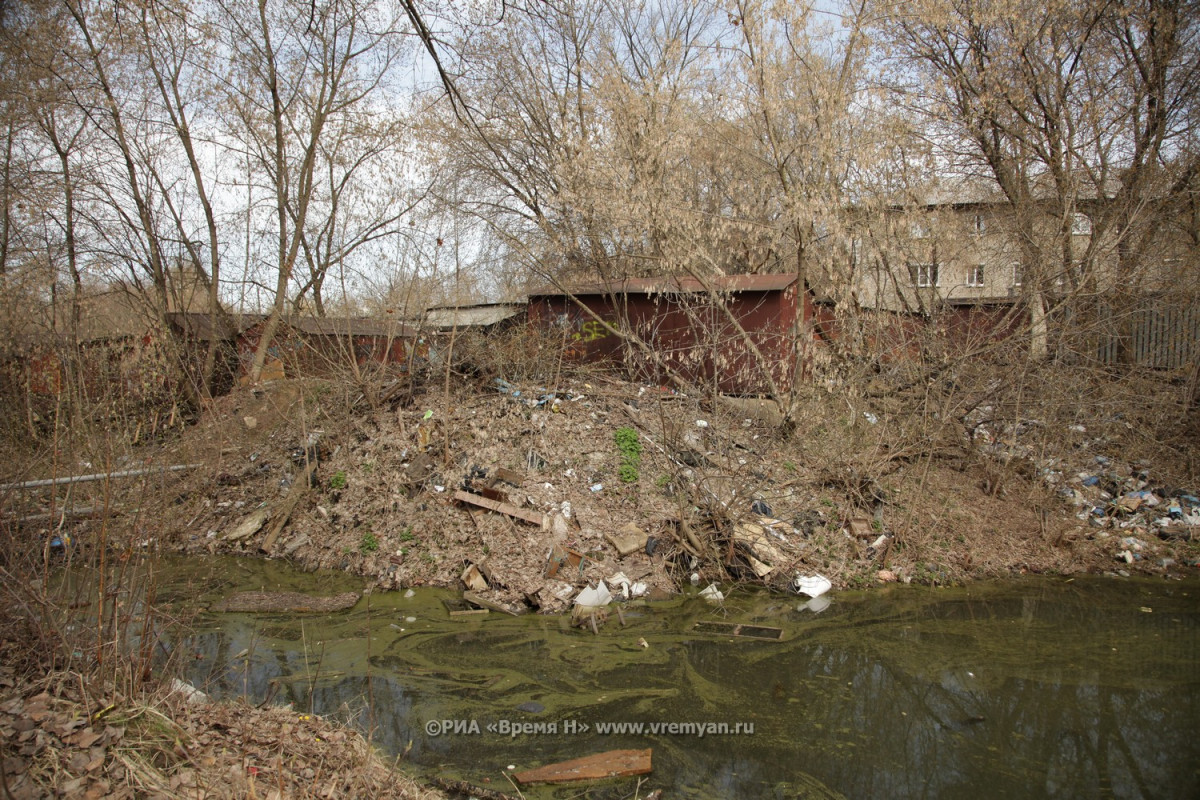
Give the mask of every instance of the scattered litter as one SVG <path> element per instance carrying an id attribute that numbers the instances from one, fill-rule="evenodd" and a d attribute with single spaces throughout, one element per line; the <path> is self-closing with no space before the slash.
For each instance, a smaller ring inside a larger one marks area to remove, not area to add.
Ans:
<path id="1" fill-rule="evenodd" d="M 196 705 L 204 703 L 208 701 L 208 697 L 205 693 L 193 686 L 189 683 L 178 678 L 173 678 L 169 684 L 171 693 L 177 693 L 183 696 L 186 703 Z"/>
<path id="2" fill-rule="evenodd" d="M 489 610 L 514 616 L 520 616 L 524 609 L 520 610 L 516 610 L 506 605 L 481 596 L 477 593 L 468 591 L 463 591 L 463 599 L 468 602 Z"/>
<path id="3" fill-rule="evenodd" d="M 626 557 L 647 547 L 649 539 L 648 535 L 634 523 L 628 523 L 617 532 L 604 535 L 618 552 L 621 557 Z"/>
<path id="4" fill-rule="evenodd" d="M 700 592 L 699 596 L 708 602 L 713 603 L 722 603 L 726 596 L 720 591 L 717 584 L 713 583 Z"/>
<path id="5" fill-rule="evenodd" d="M 467 590 L 477 592 L 488 590 L 488 583 L 475 564 L 469 564 L 460 576 L 460 580 Z"/>
<path id="6" fill-rule="evenodd" d="M 545 527 L 546 519 L 544 514 L 528 512 L 508 503 L 500 502 L 478 495 L 460 490 L 453 494 L 454 499 L 464 503 L 470 504 L 503 514 L 541 527 Z"/>
<path id="7" fill-rule="evenodd" d="M 828 592 L 832 587 L 832 582 L 821 574 L 809 576 L 797 575 L 793 582 L 794 589 L 799 593 L 815 598 Z"/>
<path id="8" fill-rule="evenodd" d="M 648 587 L 644 582 L 638 581 L 632 581 L 626 576 L 624 572 L 619 572 L 606 579 L 605 583 L 610 586 L 616 589 L 620 592 L 622 599 L 628 600 L 644 596 L 648 593 Z"/>
<path id="9" fill-rule="evenodd" d="M 575 606 L 592 607 L 600 607 L 608 605 L 612 600 L 612 596 L 604 581 L 599 581 L 595 587 L 588 586 L 577 595 L 574 602 Z"/>
<path id="10" fill-rule="evenodd" d="M 550 578 L 561 577 L 571 579 L 582 579 L 585 558 L 581 553 L 560 547 L 556 545 L 551 550 L 548 556 L 547 565 L 543 577 Z"/>

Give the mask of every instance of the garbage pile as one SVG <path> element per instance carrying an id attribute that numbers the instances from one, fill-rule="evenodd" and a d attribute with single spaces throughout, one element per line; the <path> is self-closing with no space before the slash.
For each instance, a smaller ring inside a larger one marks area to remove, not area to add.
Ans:
<path id="1" fill-rule="evenodd" d="M 993 408 L 986 406 L 975 410 L 964 419 L 970 428 L 972 437 L 981 450 L 1005 463 L 1021 458 L 1033 465 L 1040 480 L 1076 509 L 1076 517 L 1093 531 L 1092 537 L 1100 540 L 1113 539 L 1116 543 L 1114 559 L 1125 564 L 1147 561 L 1160 568 L 1175 566 L 1175 559 L 1157 554 L 1165 541 L 1195 541 L 1200 530 L 1200 491 L 1167 485 L 1151 475 L 1148 462 L 1126 463 L 1094 452 L 1098 448 L 1114 444 L 1103 437 L 1090 438 L 1086 427 L 1078 424 L 1068 426 L 1066 431 L 1085 461 L 1041 456 L 1031 443 L 1021 441 L 1021 435 L 1045 428 L 1039 420 L 1026 420 L 1013 424 L 1001 424 L 991 419 Z M 1200 558 L 1192 557 L 1186 566 L 1200 566 Z"/>
<path id="2" fill-rule="evenodd" d="M 1121 465 L 1104 456 L 1095 456 L 1087 469 L 1068 476 L 1050 470 L 1042 476 L 1047 482 L 1058 485 L 1057 493 L 1077 509 L 1077 518 L 1095 530 L 1096 539 L 1116 538 L 1118 545 L 1115 558 L 1129 565 L 1152 557 L 1156 540 L 1181 540 L 1194 541 L 1200 528 L 1200 497 L 1196 491 L 1164 485 L 1154 480 L 1145 465 Z M 1170 567 L 1176 563 L 1170 557 L 1159 558 L 1157 566 Z"/>

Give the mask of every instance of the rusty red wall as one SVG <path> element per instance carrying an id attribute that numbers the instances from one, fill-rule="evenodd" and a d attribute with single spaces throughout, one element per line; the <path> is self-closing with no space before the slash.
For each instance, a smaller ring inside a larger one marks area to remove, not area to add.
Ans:
<path id="1" fill-rule="evenodd" d="M 354 362 L 361 367 L 371 363 L 405 365 L 409 362 L 409 346 L 407 337 L 376 335 L 351 335 L 349 343 L 345 335 L 306 334 L 284 324 L 279 328 L 268 349 L 268 362 L 275 358 L 281 362 L 287 377 L 324 376 L 349 366 L 352 346 Z M 241 374 L 248 374 L 261 338 L 263 323 L 245 330 L 236 340 Z M 418 356 L 427 351 L 427 346 L 418 346 Z"/>
<path id="2" fill-rule="evenodd" d="M 815 324 L 818 342 L 839 343 L 847 334 L 846 325 L 860 325 L 861 346 L 864 354 L 871 354 L 882 363 L 917 360 L 933 352 L 940 356 L 955 357 L 963 355 L 981 356 L 986 345 L 999 342 L 1020 332 L 1025 317 L 1011 306 L 1005 305 L 948 307 L 932 317 L 917 314 L 869 310 L 860 311 L 852 321 L 838 318 L 831 307 L 822 304 L 816 311 Z"/>
<path id="3" fill-rule="evenodd" d="M 716 386 L 720 391 L 737 394 L 767 394 L 770 387 L 756 356 L 729 316 L 741 326 L 769 366 L 771 376 L 781 391 L 789 389 L 795 373 L 794 333 L 798 325 L 798 283 L 782 290 L 733 292 L 725 297 L 728 314 L 702 293 L 632 293 L 616 295 L 586 295 L 579 298 L 593 313 L 615 328 L 632 330 L 658 354 L 664 364 L 697 385 Z M 666 372 L 638 348 L 623 341 L 570 299 L 559 294 L 531 297 L 528 317 L 533 325 L 564 331 L 566 346 L 565 356 L 573 361 L 617 366 L 632 379 L 662 384 Z M 811 303 L 805 297 L 805 312 L 811 315 Z"/>

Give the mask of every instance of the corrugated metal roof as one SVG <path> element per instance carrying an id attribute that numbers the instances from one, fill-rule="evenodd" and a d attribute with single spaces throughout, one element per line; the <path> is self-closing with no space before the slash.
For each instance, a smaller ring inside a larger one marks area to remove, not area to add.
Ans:
<path id="1" fill-rule="evenodd" d="M 609 294 L 673 294 L 696 293 L 705 291 L 705 286 L 695 278 L 666 277 L 662 278 L 630 278 L 621 280 L 578 285 L 565 290 L 554 287 L 547 287 L 529 292 L 530 297 L 573 295 L 579 296 Z M 777 274 L 758 274 L 719 276 L 708 279 L 707 283 L 715 290 L 727 293 L 781 291 L 798 282 L 798 274 L 793 273 Z"/>
<path id="2" fill-rule="evenodd" d="M 425 321 L 430 327 L 448 329 L 454 327 L 485 327 L 499 323 L 512 318 L 525 311 L 525 304 L 503 303 L 494 303 L 455 307 L 451 306 L 431 308 L 426 311 Z"/>
<path id="3" fill-rule="evenodd" d="M 200 341 L 228 340 L 265 319 L 265 314 L 228 314 L 216 318 L 217 325 L 225 331 L 222 335 L 217 336 L 213 325 L 214 317 L 207 313 L 197 312 L 171 312 L 167 314 L 167 321 L 181 330 L 187 336 Z"/>

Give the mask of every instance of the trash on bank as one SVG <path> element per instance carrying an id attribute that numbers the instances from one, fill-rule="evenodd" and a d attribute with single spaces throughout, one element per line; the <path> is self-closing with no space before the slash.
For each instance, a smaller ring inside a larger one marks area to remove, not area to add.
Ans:
<path id="1" fill-rule="evenodd" d="M 181 694 L 186 703 L 196 705 L 207 702 L 208 698 L 206 694 L 189 683 L 178 678 L 173 678 L 169 685 L 171 692 Z"/>
<path id="2" fill-rule="evenodd" d="M 611 592 L 603 580 L 597 582 L 595 587 L 589 586 L 582 590 L 575 598 L 574 603 L 577 606 L 590 607 L 588 608 L 607 606 L 613 599 Z"/>
<path id="3" fill-rule="evenodd" d="M 542 527 L 546 527 L 546 518 L 544 514 L 526 511 L 509 504 L 464 491 L 458 489 L 453 496 L 455 500 L 500 513 L 510 517 Z"/>
<path id="4" fill-rule="evenodd" d="M 648 593 L 648 587 L 644 582 L 638 581 L 632 581 L 626 576 L 624 572 L 619 572 L 606 579 L 605 583 L 619 591 L 622 600 L 628 600 L 644 596 Z"/>
<path id="5" fill-rule="evenodd" d="M 713 583 L 700 592 L 699 596 L 707 601 L 711 603 L 722 603 L 726 596 L 720 591 L 717 584 Z"/>
<path id="6" fill-rule="evenodd" d="M 647 534 L 634 523 L 628 523 L 615 533 L 606 534 L 605 538 L 612 544 L 622 558 L 626 557 L 645 548 L 649 538 Z"/>
<path id="7" fill-rule="evenodd" d="M 832 587 L 831 581 L 822 575 L 817 574 L 809 576 L 797 575 L 793 582 L 793 586 L 796 592 L 814 598 L 818 597 L 829 591 Z"/>
<path id="8" fill-rule="evenodd" d="M 467 590 L 476 592 L 485 591 L 489 588 L 488 582 L 475 564 L 469 564 L 460 576 L 460 580 Z"/>
<path id="9" fill-rule="evenodd" d="M 549 578 L 559 578 L 567 580 L 577 580 L 582 579 L 583 574 L 585 557 L 581 553 L 555 545 L 551 550 L 548 556 L 544 577 Z"/>
<path id="10" fill-rule="evenodd" d="M 483 597 L 477 593 L 468 591 L 463 591 L 463 599 L 472 604 L 489 610 L 514 616 L 519 616 L 527 610 L 523 606 L 519 610 L 508 606 L 508 605 Z"/>

